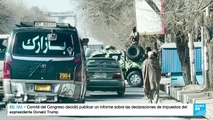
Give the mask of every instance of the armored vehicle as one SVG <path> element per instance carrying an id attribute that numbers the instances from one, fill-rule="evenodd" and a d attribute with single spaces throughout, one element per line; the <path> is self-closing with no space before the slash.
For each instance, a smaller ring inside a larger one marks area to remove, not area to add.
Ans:
<path id="1" fill-rule="evenodd" d="M 136 45 L 130 45 L 127 49 L 126 51 L 121 50 L 117 50 L 114 46 L 107 46 L 102 50 L 96 51 L 92 53 L 89 56 L 87 53 L 87 49 L 86 51 L 87 57 L 91 58 L 92 57 L 107 57 L 116 59 L 119 63 L 122 69 L 123 74 L 128 83 L 131 87 L 141 87 L 143 84 L 142 71 L 142 64 L 144 60 L 143 57 L 144 53 L 144 49 L 140 46 Z M 88 50 L 88 52 L 92 52 L 90 51 Z"/>

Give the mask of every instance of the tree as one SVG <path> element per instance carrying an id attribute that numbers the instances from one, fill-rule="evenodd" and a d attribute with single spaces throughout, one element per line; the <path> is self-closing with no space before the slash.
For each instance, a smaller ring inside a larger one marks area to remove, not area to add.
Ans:
<path id="1" fill-rule="evenodd" d="M 165 13 L 162 17 L 166 28 L 166 33 L 172 34 L 172 39 L 176 44 L 179 57 L 181 62 L 181 66 L 185 84 L 187 85 L 191 84 L 190 72 L 188 40 L 188 33 L 192 34 L 196 42 L 199 38 L 200 32 L 200 27 L 203 23 L 202 16 L 203 14 L 201 9 L 212 0 L 165 0 Z M 107 0 L 109 1 L 103 0 L 80 0 L 80 7 L 83 11 L 85 16 L 87 16 L 86 20 L 88 19 L 92 19 L 94 24 L 99 23 L 103 23 L 107 26 L 104 30 L 108 29 L 113 36 L 111 40 L 103 41 L 106 43 L 110 43 L 116 46 L 121 46 L 119 47 L 124 48 L 125 44 L 128 43 L 128 36 L 131 31 L 131 27 L 135 25 L 135 14 L 134 9 L 135 9 L 133 0 Z M 161 15 L 152 0 L 146 0 L 146 1 L 157 14 Z M 92 30 L 94 29 L 89 29 Z"/>
<path id="2" fill-rule="evenodd" d="M 204 71 L 205 89 L 202 91 L 209 90 L 213 90 L 213 64 L 213 37 L 212 39 L 213 33 L 213 21 L 212 23 L 213 17 L 213 11 L 212 13 L 213 7 L 213 1 L 210 2 L 210 3 L 205 6 L 203 10 L 204 14 L 203 15 L 204 23 L 202 27 L 202 37 L 204 41 L 204 55 L 205 55 L 203 60 L 204 64 Z"/>
<path id="3" fill-rule="evenodd" d="M 0 0 L 0 9 L 1 7 L 0 12 L 0 27 L 1 25 L 0 29 L 0 33 L 6 33 L 4 32 L 8 31 L 7 26 L 8 26 L 7 21 L 10 21 L 11 17 L 10 15 L 10 11 L 9 8 L 7 8 L 3 1 L 4 0 Z"/>
<path id="4" fill-rule="evenodd" d="M 16 24 L 22 21 L 32 21 L 41 20 L 45 20 L 45 17 L 40 9 L 36 7 L 34 7 L 30 9 L 26 8 L 23 3 L 19 1 L 9 0 L 6 1 L 0 0 L 0 27 L 0 34 L 5 33 L 9 33 L 9 32 L 15 25 Z"/>
<path id="5" fill-rule="evenodd" d="M 132 0 L 104 0 L 79 0 L 79 4 L 82 11 L 81 13 L 83 17 L 80 18 L 85 20 L 85 23 L 92 24 L 92 26 L 89 26 L 89 31 L 93 32 L 93 34 L 92 35 L 96 37 L 100 40 L 107 44 L 113 45 L 116 46 L 121 49 L 126 47 L 125 46 L 129 40 L 129 36 L 131 32 L 133 26 L 135 26 L 135 12 L 134 1 Z M 96 31 L 101 31 L 103 35 L 97 34 L 100 33 Z M 102 28 L 99 28 L 99 25 L 102 25 Z M 103 38 L 106 37 L 106 39 Z"/>
<path id="6" fill-rule="evenodd" d="M 204 5 L 210 1 L 208 0 L 185 0 L 187 1 L 179 0 L 166 0 L 165 14 L 164 19 L 167 33 L 171 33 L 176 44 L 177 48 L 177 49 L 181 63 L 182 70 L 185 83 L 187 85 L 191 83 L 190 78 L 189 56 L 188 39 L 187 34 L 190 33 L 198 33 L 193 35 L 194 38 L 199 38 L 197 37 L 200 30 L 197 26 L 196 28 L 197 24 L 198 26 L 202 25 L 202 12 L 201 10 Z"/>

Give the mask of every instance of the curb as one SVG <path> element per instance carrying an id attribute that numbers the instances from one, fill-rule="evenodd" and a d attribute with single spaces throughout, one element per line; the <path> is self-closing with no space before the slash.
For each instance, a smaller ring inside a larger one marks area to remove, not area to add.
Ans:
<path id="1" fill-rule="evenodd" d="M 213 114 L 212 116 L 213 108 L 213 91 L 203 92 L 202 93 L 195 90 L 196 91 L 190 90 L 186 91 L 182 90 L 182 87 L 173 87 L 169 84 L 161 84 L 160 90 L 164 91 L 165 92 L 172 97 L 179 101 L 183 103 L 206 103 L 206 115 L 205 117 L 210 120 L 213 120 Z"/>

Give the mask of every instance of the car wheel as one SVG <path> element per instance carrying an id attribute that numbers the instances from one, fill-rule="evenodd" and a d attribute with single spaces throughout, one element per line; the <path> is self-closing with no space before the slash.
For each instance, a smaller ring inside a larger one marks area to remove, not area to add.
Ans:
<path id="1" fill-rule="evenodd" d="M 137 71 L 134 71 L 130 72 L 127 76 L 127 80 L 128 84 L 132 87 L 139 87 L 143 86 L 143 79 L 141 73 Z"/>
<path id="2" fill-rule="evenodd" d="M 125 88 L 123 88 L 118 90 L 117 89 L 117 94 L 119 97 L 123 97 L 125 93 Z"/>
<path id="3" fill-rule="evenodd" d="M 72 100 L 66 97 L 59 97 L 58 100 L 59 103 L 70 103 Z"/>
<path id="4" fill-rule="evenodd" d="M 0 102 L 4 101 L 3 100 L 3 97 L 1 95 L 0 97 Z"/>
<path id="5" fill-rule="evenodd" d="M 73 102 L 75 103 L 85 103 L 85 96 L 84 98 L 76 100 L 76 101 Z"/>
<path id="6" fill-rule="evenodd" d="M 76 100 L 65 97 L 60 97 L 58 100 L 59 103 L 85 103 L 85 98 L 83 99 L 78 99 Z"/>

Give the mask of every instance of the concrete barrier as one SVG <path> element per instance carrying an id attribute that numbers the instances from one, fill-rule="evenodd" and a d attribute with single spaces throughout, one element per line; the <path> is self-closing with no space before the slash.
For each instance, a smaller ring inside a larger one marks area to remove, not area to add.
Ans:
<path id="1" fill-rule="evenodd" d="M 175 93 L 174 99 L 175 98 L 180 101 L 181 101 L 181 96 L 182 88 L 173 88 Z"/>
<path id="2" fill-rule="evenodd" d="M 209 120 L 213 120 L 213 91 L 201 92 L 203 87 L 202 86 L 194 85 L 187 87 L 174 87 L 167 83 L 168 84 L 160 85 L 165 87 L 161 87 L 162 91 L 164 91 L 169 95 L 174 98 L 182 102 L 183 103 L 205 103 L 206 105 L 206 115 L 205 117 Z"/>

